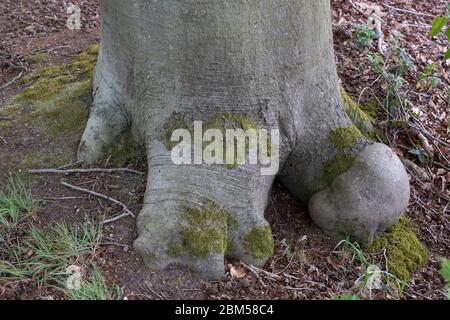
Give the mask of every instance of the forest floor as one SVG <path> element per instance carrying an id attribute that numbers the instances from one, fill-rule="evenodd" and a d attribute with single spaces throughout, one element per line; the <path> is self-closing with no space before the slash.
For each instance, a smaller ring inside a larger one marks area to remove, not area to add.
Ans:
<path id="1" fill-rule="evenodd" d="M 426 263 L 405 282 L 382 279 L 382 285 L 374 289 L 367 287 L 368 268 L 375 264 L 385 271 L 386 255 L 382 252 L 369 254 L 351 242 L 338 242 L 327 237 L 313 224 L 303 205 L 278 184 L 274 185 L 266 215 L 271 224 L 275 240 L 275 254 L 262 270 L 233 261 L 226 261 L 226 274 L 218 281 L 204 282 L 194 273 L 181 266 L 172 266 L 162 272 L 145 269 L 141 258 L 132 251 L 132 242 L 136 237 L 135 218 L 128 216 L 106 224 L 100 223 L 122 213 L 122 207 L 97 196 L 70 189 L 63 182 L 103 194 L 123 202 L 135 215 L 139 213 L 146 181 L 145 175 L 128 172 L 95 172 L 60 175 L 27 173 L 30 169 L 59 167 L 72 163 L 64 169 L 82 168 L 80 164 L 73 164 L 80 135 L 80 124 L 55 136 L 48 129 L 58 125 L 50 120 L 35 126 L 34 108 L 16 103 L 14 108 L 5 109 L 11 98 L 30 87 L 22 78 L 42 68 L 67 64 L 90 45 L 99 43 L 99 25 L 98 0 L 73 0 L 73 4 L 80 4 L 83 25 L 81 30 L 69 30 L 66 26 L 67 14 L 64 2 L 45 0 L 28 1 L 4 0 L 0 3 L 0 247 L 0 299 L 59 299 L 82 298 L 159 299 L 325 299 L 348 298 L 375 299 L 446 299 L 447 292 L 440 274 L 440 257 L 450 257 L 450 161 L 449 110 L 450 100 L 450 66 L 441 58 L 447 47 L 444 37 L 430 38 L 429 33 L 433 17 L 445 12 L 445 1 L 388 0 L 371 2 L 381 8 L 381 37 L 364 26 L 367 22 L 365 7 L 357 7 L 357 0 L 333 0 L 333 26 L 338 73 L 344 88 L 360 104 L 378 100 L 382 111 L 376 114 L 374 122 L 378 129 L 380 139 L 388 144 L 406 161 L 411 180 L 411 201 L 407 214 L 429 254 Z M 67 288 L 68 272 L 79 276 L 84 291 L 75 293 Z M 144 160 L 137 155 L 122 166 L 142 172 L 146 171 Z M 81 104 L 83 120 L 87 115 L 90 99 L 85 97 Z M 105 168 L 111 166 L 110 160 L 104 160 L 94 168 Z M 10 209 L 7 217 L 1 205 Z"/>

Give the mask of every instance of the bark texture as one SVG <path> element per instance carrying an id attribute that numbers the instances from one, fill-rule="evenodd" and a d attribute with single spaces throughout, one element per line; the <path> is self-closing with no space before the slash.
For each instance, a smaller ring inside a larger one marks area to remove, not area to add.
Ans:
<path id="1" fill-rule="evenodd" d="M 137 222 L 139 235 L 133 246 L 151 268 L 162 268 L 173 262 L 188 264 L 207 278 L 218 278 L 224 273 L 224 254 L 258 266 L 262 266 L 273 253 L 272 233 L 264 215 L 271 186 L 276 176 L 261 176 L 259 166 L 248 164 L 232 168 L 216 165 L 174 165 L 166 135 L 177 128 L 192 127 L 193 121 L 203 121 L 212 127 L 245 126 L 280 129 L 280 170 L 277 177 L 292 193 L 309 205 L 311 217 L 328 234 L 339 237 L 349 235 L 366 242 L 393 224 L 408 204 L 409 186 L 407 175 L 400 161 L 388 147 L 368 141 L 351 122 L 341 102 L 333 50 L 329 0 L 276 0 L 200 1 L 108 0 L 101 3 L 102 25 L 101 48 L 94 81 L 94 103 L 79 149 L 79 159 L 89 163 L 100 159 L 119 134 L 131 126 L 136 140 L 146 146 L 149 170 L 144 205 Z"/>

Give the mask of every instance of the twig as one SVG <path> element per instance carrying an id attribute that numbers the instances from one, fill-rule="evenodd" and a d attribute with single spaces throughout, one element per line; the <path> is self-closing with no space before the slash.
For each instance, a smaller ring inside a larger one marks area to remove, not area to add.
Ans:
<path id="1" fill-rule="evenodd" d="M 106 224 L 117 221 L 118 220 L 129 216 L 132 215 L 134 217 L 131 213 L 130 215 L 130 211 L 129 211 L 127 212 L 126 212 L 115 217 L 108 219 L 105 220 L 100 223 L 101 224 L 103 225 Z"/>
<path id="2" fill-rule="evenodd" d="M 4 85 L 0 87 L 0 89 L 4 89 L 11 85 L 12 84 L 17 80 L 21 78 L 24 72 L 25 71 L 21 71 L 20 74 Z"/>
<path id="3" fill-rule="evenodd" d="M 288 290 L 300 291 L 307 290 L 315 290 L 312 288 L 305 287 L 301 288 L 297 288 L 289 286 L 286 286 L 285 289 Z"/>
<path id="4" fill-rule="evenodd" d="M 69 48 L 72 46 L 64 45 L 60 45 L 62 46 L 58 46 L 49 48 L 39 49 L 26 53 L 24 56 L 28 56 L 34 53 L 48 53 L 57 49 L 65 48 Z"/>
<path id="5" fill-rule="evenodd" d="M 62 200 L 70 200 L 81 199 L 84 197 L 78 197 L 72 196 L 74 197 L 68 196 L 70 197 L 44 197 L 43 200 L 55 201 Z"/>
<path id="6" fill-rule="evenodd" d="M 435 17 L 431 14 L 419 12 L 411 10 L 398 8 L 394 7 L 384 3 L 382 3 L 382 5 L 392 10 L 404 13 L 413 14 L 413 15 L 429 17 L 433 18 Z"/>
<path id="7" fill-rule="evenodd" d="M 241 262 L 242 265 L 247 268 L 251 268 L 257 272 L 262 274 L 269 278 L 270 278 L 277 281 L 281 281 L 282 279 L 282 277 L 280 275 L 270 272 L 267 271 L 259 268 L 252 265 L 248 266 Z"/>
<path id="8" fill-rule="evenodd" d="M 78 161 L 76 162 L 67 164 L 57 168 L 59 170 L 67 169 L 68 168 L 82 163 L 82 161 Z"/>
<path id="9" fill-rule="evenodd" d="M 66 170 L 60 169 L 36 169 L 30 170 L 27 172 L 34 174 L 41 174 L 45 173 L 52 174 L 61 174 L 82 173 L 87 173 L 102 172 L 106 173 L 121 172 L 133 173 L 134 174 L 143 175 L 144 173 L 136 170 L 125 168 L 93 168 L 91 169 L 64 169 Z"/>
<path id="10" fill-rule="evenodd" d="M 241 265 L 245 267 L 248 270 L 256 277 L 263 287 L 265 287 L 267 286 L 264 282 L 259 274 L 254 268 L 255 268 L 254 266 L 246 265 L 245 263 L 241 262 Z"/>
<path id="11" fill-rule="evenodd" d="M 109 201 L 121 206 L 123 208 L 124 212 L 124 213 L 117 217 L 110 219 L 109 220 L 113 220 L 108 222 L 110 222 L 115 221 L 121 218 L 129 215 L 133 217 L 135 217 L 135 216 L 128 208 L 125 204 L 117 200 L 103 194 L 99 193 L 86 189 L 69 184 L 61 180 L 61 184 L 71 189 L 91 194 Z M 102 223 L 106 223 L 104 222 L 108 220 L 106 220 Z"/>

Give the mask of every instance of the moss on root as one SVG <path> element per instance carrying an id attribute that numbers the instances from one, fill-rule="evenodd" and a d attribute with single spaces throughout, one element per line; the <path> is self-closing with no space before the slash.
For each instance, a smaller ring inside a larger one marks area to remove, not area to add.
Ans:
<path id="1" fill-rule="evenodd" d="M 361 108 L 348 94 L 343 87 L 340 87 L 340 91 L 341 97 L 343 103 L 347 114 L 357 128 L 363 132 L 368 132 L 372 131 L 372 127 L 371 123 L 373 119 L 365 112 Z"/>
<path id="2" fill-rule="evenodd" d="M 376 100 L 371 100 L 367 102 L 361 105 L 360 104 L 360 109 L 368 115 L 368 116 L 372 118 L 376 118 L 382 111 L 382 109 L 379 104 Z"/>
<path id="3" fill-rule="evenodd" d="M 161 135 L 161 140 L 165 146 L 167 150 L 170 150 L 178 144 L 178 142 L 171 141 L 171 138 L 174 131 L 178 129 L 185 129 L 191 131 L 187 123 L 183 114 L 182 113 L 174 112 L 170 116 L 165 123 L 163 127 L 163 131 Z"/>
<path id="4" fill-rule="evenodd" d="M 336 129 L 330 132 L 330 139 L 334 146 L 339 148 L 343 148 L 350 147 L 354 145 L 363 137 L 360 131 L 356 126 L 352 125 L 350 126 Z"/>
<path id="5" fill-rule="evenodd" d="M 181 244 L 175 242 L 171 242 L 168 246 L 167 249 L 167 253 L 170 257 L 174 258 L 178 258 L 183 252 L 183 248 Z"/>
<path id="6" fill-rule="evenodd" d="M 226 137 L 226 129 L 241 129 L 245 131 L 258 128 L 257 122 L 248 115 L 244 113 L 221 112 L 216 114 L 208 120 L 203 122 L 202 129 L 203 133 L 210 129 L 216 129 L 220 130 L 224 138 Z M 172 133 L 177 129 L 185 129 L 189 131 L 192 137 L 194 131 L 192 125 L 189 125 L 182 113 L 174 112 L 168 119 L 164 125 L 162 130 L 161 139 L 167 149 L 170 150 L 179 143 L 171 140 Z M 239 165 L 237 158 L 237 152 L 235 152 L 234 162 L 225 164 L 226 169 L 236 169 Z M 257 148 L 257 145 L 250 145 L 248 139 L 245 140 L 245 155 L 247 156 L 250 148 Z M 270 157 L 272 147 L 268 136 L 267 151 Z M 203 141 L 203 149 L 205 149 L 211 142 Z M 226 142 L 223 145 L 223 155 L 226 156 Z"/>
<path id="7" fill-rule="evenodd" d="M 262 227 L 256 227 L 252 229 L 249 233 L 244 236 L 243 243 L 243 247 L 246 253 L 252 256 L 256 259 L 260 260 L 264 260 L 268 259 L 273 255 L 274 251 L 274 242 L 270 226 L 264 226 Z"/>
<path id="8" fill-rule="evenodd" d="M 330 185 L 337 176 L 345 172 L 350 168 L 353 163 L 355 156 L 351 154 L 343 153 L 338 153 L 337 155 L 325 163 L 323 173 L 320 179 L 324 187 Z"/>
<path id="9" fill-rule="evenodd" d="M 174 242 L 170 244 L 167 249 L 167 254 L 172 257 L 177 257 L 185 253 L 192 257 L 205 257 L 213 253 L 224 254 L 229 246 L 228 236 L 229 226 L 232 228 L 234 223 L 229 213 L 214 203 L 210 202 L 199 208 L 186 207 L 181 216 L 181 221 L 179 226 L 181 242 L 179 243 Z"/>
<path id="10" fill-rule="evenodd" d="M 122 133 L 119 137 L 116 142 L 109 150 L 107 153 L 110 157 L 110 161 L 112 165 L 119 167 L 125 166 L 132 158 L 134 154 L 135 148 L 135 144 L 131 128 Z"/>
<path id="11" fill-rule="evenodd" d="M 226 129 L 241 129 L 245 131 L 253 129 L 257 130 L 257 122 L 248 115 L 244 113 L 226 113 L 222 112 L 215 115 L 204 124 L 203 131 L 205 132 L 210 129 L 218 129 L 222 132 L 224 139 L 226 136 Z M 234 157 L 234 161 L 231 163 L 226 163 L 224 168 L 231 169 L 235 169 L 239 166 L 236 149 L 235 148 Z M 258 146 L 252 146 L 246 138 L 245 145 L 245 155 L 247 158 L 249 150 L 252 147 L 254 148 Z M 223 154 L 225 158 L 226 152 L 226 145 L 224 142 L 223 149 Z M 209 144 L 209 142 L 204 142 L 203 148 L 206 148 Z M 268 142 L 268 149 L 270 149 L 270 145 Z"/>
<path id="12" fill-rule="evenodd" d="M 408 281 L 412 272 L 417 272 L 426 261 L 428 257 L 428 252 L 424 246 L 417 237 L 414 228 L 408 218 L 403 215 L 397 223 L 387 231 L 385 235 L 369 244 L 365 246 L 365 250 L 370 253 L 376 253 L 386 249 L 387 264 L 389 272 L 404 281 Z"/>

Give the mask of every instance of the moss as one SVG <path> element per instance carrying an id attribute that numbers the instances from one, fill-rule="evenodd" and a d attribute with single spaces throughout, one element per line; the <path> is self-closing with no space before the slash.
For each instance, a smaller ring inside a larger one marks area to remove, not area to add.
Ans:
<path id="1" fill-rule="evenodd" d="M 70 72 L 69 64 L 39 68 L 22 79 L 22 83 L 30 85 L 16 96 L 11 99 L 3 109 L 13 120 L 4 121 L 0 121 L 1 130 L 14 129 L 21 124 L 26 124 L 35 132 L 42 133 L 42 139 L 48 139 L 50 148 L 33 148 L 20 158 L 21 165 L 27 168 L 44 167 L 56 167 L 70 162 L 74 155 L 74 151 L 80 135 L 84 128 L 89 111 L 87 106 L 91 99 L 92 84 L 91 75 L 83 72 Z M 94 70 L 96 57 L 93 50 L 88 50 L 75 58 L 73 62 L 88 61 L 92 64 L 89 70 Z"/>
<path id="2" fill-rule="evenodd" d="M 66 85 L 72 82 L 76 79 L 73 75 L 67 75 L 63 76 L 59 76 L 54 78 L 43 78 L 39 79 L 30 87 L 22 91 L 20 94 L 13 98 L 13 103 L 23 102 L 40 101 L 44 101 L 49 99 L 60 93 L 64 89 Z"/>
<path id="3" fill-rule="evenodd" d="M 168 245 L 167 251 L 166 251 L 169 256 L 173 258 L 177 258 L 181 255 L 183 251 L 183 247 L 178 243 L 173 242 Z"/>
<path id="4" fill-rule="evenodd" d="M 330 185 L 337 176 L 347 171 L 351 166 L 356 156 L 349 154 L 344 153 L 340 153 L 328 161 L 324 165 L 324 170 L 322 175 L 320 179 L 324 187 Z"/>
<path id="5" fill-rule="evenodd" d="M 19 104 L 10 104 L 12 105 L 5 106 L 2 110 L 2 114 L 7 117 L 11 117 L 17 114 L 22 110 L 22 106 Z"/>
<path id="6" fill-rule="evenodd" d="M 48 66 L 50 67 L 46 67 L 40 68 L 30 73 L 25 76 L 20 80 L 20 84 L 24 85 L 29 83 L 35 80 L 40 77 L 52 78 L 66 74 L 64 66 Z"/>
<path id="7" fill-rule="evenodd" d="M 91 45 L 85 49 L 85 52 L 88 54 L 93 55 L 97 55 L 99 54 L 100 46 L 98 44 L 95 44 Z"/>
<path id="8" fill-rule="evenodd" d="M 211 118 L 203 123 L 202 129 L 203 133 L 210 129 L 220 129 L 225 138 L 226 129 L 241 129 L 246 130 L 253 129 L 257 129 L 257 123 L 250 117 L 243 113 L 217 113 Z M 164 125 L 161 139 L 168 150 L 170 150 L 179 143 L 171 141 L 172 133 L 177 129 L 187 129 L 193 137 L 193 130 L 192 126 L 189 126 L 183 114 L 182 113 L 174 112 L 168 119 Z M 204 142 L 203 148 L 209 145 L 209 142 Z M 248 142 L 246 147 L 248 150 Z"/>
<path id="9" fill-rule="evenodd" d="M 28 61 L 32 63 L 36 63 L 43 62 L 49 59 L 49 54 L 45 52 L 36 52 L 38 53 L 34 53 L 27 58 Z"/>
<path id="10" fill-rule="evenodd" d="M 404 281 L 408 281 L 412 272 L 417 272 L 426 261 L 428 257 L 427 250 L 417 237 L 414 228 L 408 218 L 403 215 L 397 223 L 388 230 L 386 234 L 365 247 L 365 250 L 370 253 L 376 253 L 386 249 L 387 264 L 389 272 Z"/>
<path id="11" fill-rule="evenodd" d="M 360 131 L 356 126 L 352 125 L 347 127 L 335 129 L 330 134 L 330 139 L 334 146 L 340 148 L 344 148 L 352 146 L 356 144 L 362 137 L 362 135 Z"/>
<path id="12" fill-rule="evenodd" d="M 73 74 L 75 74 L 84 75 L 88 77 L 92 77 L 94 69 L 96 64 L 97 58 L 95 55 L 91 55 L 85 52 L 83 52 L 75 57 L 74 60 L 67 65 L 65 67 L 67 71 Z"/>
<path id="13" fill-rule="evenodd" d="M 205 257 L 212 253 L 224 254 L 229 246 L 228 234 L 230 226 L 233 228 L 235 222 L 231 219 L 231 215 L 225 210 L 210 201 L 201 208 L 196 208 L 186 207 L 181 217 L 181 221 L 179 226 L 181 239 L 181 243 L 174 243 L 170 244 L 167 251 L 170 256 L 176 257 L 186 252 L 191 257 Z"/>
<path id="14" fill-rule="evenodd" d="M 165 123 L 163 127 L 163 131 L 161 137 L 161 139 L 163 143 L 168 150 L 172 150 L 171 149 L 178 144 L 178 142 L 171 141 L 171 139 L 173 132 L 177 129 L 184 129 L 189 130 L 189 127 L 182 113 L 175 112 L 171 114 L 171 115 Z"/>
<path id="15" fill-rule="evenodd" d="M 135 145 L 131 129 L 127 129 L 124 133 L 123 132 L 114 144 L 107 153 L 110 155 L 110 161 L 112 165 L 120 167 L 125 166 L 130 160 L 133 156 L 134 152 L 134 145 Z"/>
<path id="16" fill-rule="evenodd" d="M 22 77 L 19 82 L 22 86 L 23 85 L 27 84 L 35 80 L 38 76 L 35 72 L 32 72 Z"/>
<path id="17" fill-rule="evenodd" d="M 50 66 L 38 69 L 21 79 L 22 84 L 27 84 L 33 82 L 33 84 L 11 99 L 9 105 L 21 105 L 25 104 L 33 107 L 33 112 L 28 114 L 19 121 L 22 123 L 30 123 L 43 128 L 50 137 L 58 136 L 59 134 L 68 132 L 81 133 L 84 128 L 88 114 L 88 110 L 86 106 L 90 99 L 92 87 L 92 76 L 91 71 L 95 69 L 97 51 L 93 45 L 82 53 L 78 55 L 68 64 L 59 66 Z"/>
<path id="18" fill-rule="evenodd" d="M 341 97 L 343 103 L 347 114 L 357 128 L 363 132 L 367 132 L 369 127 L 371 127 L 372 118 L 360 108 L 360 107 L 347 93 L 343 87 L 340 87 L 340 91 Z"/>
<path id="19" fill-rule="evenodd" d="M 360 109 L 364 112 L 370 117 L 372 118 L 376 118 L 382 111 L 382 109 L 379 104 L 376 100 L 371 100 L 364 104 L 360 105 Z"/>
<path id="20" fill-rule="evenodd" d="M 82 100 L 90 95 L 91 89 L 91 84 L 89 79 L 82 82 L 72 83 L 68 85 L 55 97 L 41 106 L 35 109 L 35 111 L 22 118 L 21 123 L 31 123 L 44 129 L 49 137 L 56 137 L 62 133 L 73 132 L 81 134 L 84 128 L 89 112 Z"/>
<path id="21" fill-rule="evenodd" d="M 243 241 L 243 247 L 247 254 L 252 255 L 255 259 L 264 260 L 268 259 L 273 255 L 274 251 L 274 242 L 270 226 L 266 226 L 262 227 L 256 227 L 252 229 L 249 233 L 244 236 Z"/>
<path id="22" fill-rule="evenodd" d="M 64 147 L 60 150 L 51 150 L 53 151 L 42 150 L 39 152 L 31 152 L 25 155 L 21 160 L 21 166 L 31 169 L 37 168 L 58 167 L 70 163 L 72 159 L 74 154 L 73 150 Z"/>
<path id="23" fill-rule="evenodd" d="M 407 121 L 401 120 L 390 120 L 387 122 L 387 126 L 393 128 L 408 128 L 409 125 Z"/>
<path id="24" fill-rule="evenodd" d="M 203 124 L 203 133 L 210 129 L 219 129 L 222 133 L 225 140 L 227 129 L 243 129 L 244 131 L 253 129 L 257 129 L 257 122 L 245 113 L 230 113 L 232 112 L 224 113 L 222 112 L 217 114 Z M 236 149 L 235 150 L 235 155 L 233 163 L 226 163 L 225 166 L 228 169 L 235 169 L 239 166 Z M 245 143 L 245 155 L 248 156 L 249 149 L 251 147 L 247 140 Z M 224 142 L 223 149 L 224 147 L 223 154 L 225 160 L 226 150 L 226 145 Z M 209 142 L 204 142 L 203 148 L 206 148 L 209 144 Z M 269 155 L 271 148 L 269 142 L 268 145 L 268 149 Z M 258 146 L 252 146 L 252 147 L 256 148 Z"/>

